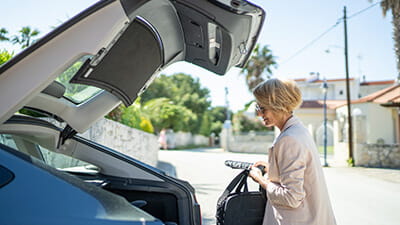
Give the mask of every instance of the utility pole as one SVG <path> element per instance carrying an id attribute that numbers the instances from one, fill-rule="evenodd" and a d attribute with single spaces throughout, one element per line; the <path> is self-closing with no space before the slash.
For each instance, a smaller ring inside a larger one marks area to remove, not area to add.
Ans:
<path id="1" fill-rule="evenodd" d="M 323 80 L 322 88 L 324 95 L 324 108 L 323 106 L 324 112 L 324 133 L 323 137 L 324 147 L 324 167 L 328 167 L 329 166 L 327 162 L 327 107 L 326 100 L 327 102 L 328 85 L 325 77 Z"/>
<path id="2" fill-rule="evenodd" d="M 226 120 L 230 120 L 230 115 L 229 106 L 228 93 L 229 95 L 228 87 L 225 87 L 225 95 L 226 111 Z"/>
<path id="3" fill-rule="evenodd" d="M 229 151 L 229 147 L 230 137 L 231 127 L 230 113 L 229 106 L 228 93 L 229 95 L 228 89 L 229 88 L 225 87 L 225 94 L 226 112 L 226 119 L 224 123 L 224 129 L 226 132 L 226 140 L 225 151 Z"/>
<path id="4" fill-rule="evenodd" d="M 351 110 L 350 89 L 349 78 L 348 57 L 348 53 L 347 32 L 347 23 L 346 6 L 344 6 L 344 44 L 345 62 L 346 80 L 347 104 L 348 124 L 348 137 L 349 157 L 349 162 L 353 167 L 354 165 L 353 149 L 353 145 L 352 120 Z"/>

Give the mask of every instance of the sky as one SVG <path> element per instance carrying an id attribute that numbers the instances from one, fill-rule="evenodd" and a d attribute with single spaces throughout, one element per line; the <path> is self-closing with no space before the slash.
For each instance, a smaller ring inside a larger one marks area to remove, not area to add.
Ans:
<path id="1" fill-rule="evenodd" d="M 344 39 L 343 22 L 337 23 L 343 16 L 343 9 L 346 5 L 348 18 L 347 25 L 348 35 L 349 69 L 350 77 L 365 77 L 367 81 L 386 80 L 394 80 L 397 76 L 391 18 L 391 12 L 384 18 L 377 0 L 253 0 L 252 2 L 262 7 L 266 13 L 266 16 L 258 42 L 262 45 L 268 45 L 276 59 L 278 67 L 273 69 L 273 77 L 294 79 L 299 78 L 305 78 L 312 73 L 319 73 L 321 78 L 345 78 L 344 49 Z M 24 0 L 22 5 L 20 1 L 10 0 L 2 0 L 2 20 L 0 27 L 6 28 L 11 35 L 16 34 L 21 27 L 28 25 L 41 31 L 41 35 L 44 35 L 60 24 L 94 3 L 96 0 Z M 210 90 L 210 98 L 213 106 L 225 106 L 227 100 L 231 109 L 237 111 L 244 108 L 244 104 L 254 99 L 245 83 L 244 76 L 240 74 L 240 68 L 232 68 L 225 76 L 220 76 L 189 63 L 180 62 L 170 66 L 162 72 L 166 74 L 172 74 L 182 72 L 199 79 L 202 86 Z M 18 53 L 20 49 L 5 42 L 0 42 L 0 49 L 6 48 Z M 228 96 L 225 95 L 225 88 L 228 88 Z"/>

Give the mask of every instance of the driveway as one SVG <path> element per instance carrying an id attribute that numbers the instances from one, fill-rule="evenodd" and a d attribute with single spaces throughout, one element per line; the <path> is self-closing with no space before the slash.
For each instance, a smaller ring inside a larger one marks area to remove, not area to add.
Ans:
<path id="1" fill-rule="evenodd" d="M 400 220 L 400 170 L 361 168 L 330 167 L 324 169 L 330 195 L 338 225 L 398 225 Z M 197 150 L 159 151 L 160 168 L 180 178 L 188 181 L 194 186 L 198 200 L 201 206 L 203 221 L 203 225 L 208 225 L 215 224 L 215 212 L 217 200 L 232 178 L 240 172 L 239 170 L 234 170 L 224 165 L 224 160 L 235 160 L 253 162 L 260 160 L 265 160 L 267 156 L 258 154 L 227 153 L 220 149 L 195 149 Z M 257 189 L 257 185 L 250 181 L 252 189 Z"/>

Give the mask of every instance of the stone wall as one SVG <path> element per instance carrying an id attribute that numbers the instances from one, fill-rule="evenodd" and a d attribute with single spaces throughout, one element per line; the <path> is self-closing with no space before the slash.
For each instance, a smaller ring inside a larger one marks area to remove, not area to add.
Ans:
<path id="1" fill-rule="evenodd" d="M 158 151 L 159 149 L 157 137 L 155 135 L 138 130 L 124 125 L 114 121 L 103 118 L 94 124 L 89 130 L 82 134 L 82 136 L 88 139 L 96 142 L 103 145 L 127 155 L 131 157 L 153 166 L 156 166 L 158 159 Z"/>
<path id="2" fill-rule="evenodd" d="M 225 151 L 241 153 L 250 153 L 267 154 L 269 149 L 272 145 L 275 136 L 274 132 L 270 132 L 262 133 L 251 132 L 243 134 L 234 134 L 227 129 L 223 129 L 220 135 L 221 137 L 221 146 Z"/>
<path id="3" fill-rule="evenodd" d="M 209 144 L 209 138 L 202 135 L 194 135 L 190 133 L 186 132 L 174 132 L 171 130 L 167 130 L 167 144 L 169 149 L 180 148 L 187 146 L 208 146 Z"/>
<path id="4" fill-rule="evenodd" d="M 400 144 L 356 144 L 354 149 L 355 161 L 356 166 L 376 167 L 381 168 L 395 168 L 400 169 Z"/>

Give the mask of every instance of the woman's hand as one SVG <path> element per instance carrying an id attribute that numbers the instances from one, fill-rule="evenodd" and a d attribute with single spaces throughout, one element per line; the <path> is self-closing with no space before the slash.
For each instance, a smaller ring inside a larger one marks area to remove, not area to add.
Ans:
<path id="1" fill-rule="evenodd" d="M 268 173 L 268 169 L 269 165 L 267 162 L 263 161 L 259 161 L 255 163 L 254 163 L 252 167 L 252 168 L 260 166 L 264 167 L 264 168 L 263 172 L 266 173 Z"/>
<path id="2" fill-rule="evenodd" d="M 266 178 L 263 176 L 263 172 L 266 173 L 268 172 L 268 168 L 269 164 L 266 162 L 260 161 L 253 164 L 249 173 L 249 177 L 251 177 L 256 183 L 260 184 L 262 188 L 266 189 L 268 184 L 271 182 Z M 265 170 L 261 171 L 261 169 L 257 166 L 263 166 Z"/>
<path id="3" fill-rule="evenodd" d="M 250 169 L 249 175 L 256 183 L 260 183 L 260 182 L 263 178 L 262 172 L 259 168 L 252 166 L 251 171 Z"/>

